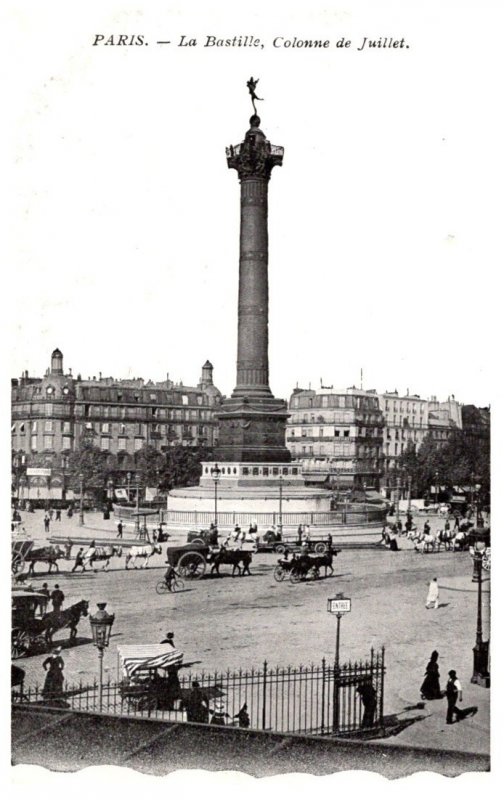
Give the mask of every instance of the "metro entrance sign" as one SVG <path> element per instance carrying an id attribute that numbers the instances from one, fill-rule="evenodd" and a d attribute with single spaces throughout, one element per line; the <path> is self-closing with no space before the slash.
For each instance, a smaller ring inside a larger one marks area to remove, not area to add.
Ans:
<path id="1" fill-rule="evenodd" d="M 347 613 L 351 611 L 351 598 L 337 597 L 328 599 L 328 607 L 327 609 L 329 613 L 336 614 Z"/>

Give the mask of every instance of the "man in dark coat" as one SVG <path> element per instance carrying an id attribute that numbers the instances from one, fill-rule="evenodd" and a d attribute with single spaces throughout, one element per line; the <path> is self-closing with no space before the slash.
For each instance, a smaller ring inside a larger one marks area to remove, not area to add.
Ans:
<path id="1" fill-rule="evenodd" d="M 456 721 L 458 721 L 464 716 L 456 704 L 458 700 L 462 701 L 462 687 L 457 677 L 455 669 L 448 672 L 449 678 L 446 687 L 447 709 L 446 724 L 453 724 L 453 716 L 455 713 Z"/>
<path id="2" fill-rule="evenodd" d="M 55 584 L 55 587 L 53 591 L 50 596 L 52 603 L 54 612 L 60 612 L 62 606 L 65 598 L 64 594 L 60 589 L 58 584 Z"/>
<path id="3" fill-rule="evenodd" d="M 360 695 L 364 711 L 361 723 L 361 728 L 369 728 L 373 727 L 377 701 L 376 692 L 371 681 L 367 681 L 357 687 L 357 691 Z"/>

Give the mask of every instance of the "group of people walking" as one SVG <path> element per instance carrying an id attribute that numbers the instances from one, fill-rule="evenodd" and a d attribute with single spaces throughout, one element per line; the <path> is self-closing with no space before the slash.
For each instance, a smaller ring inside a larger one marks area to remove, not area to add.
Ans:
<path id="1" fill-rule="evenodd" d="M 440 675 L 438 661 L 439 655 L 438 651 L 434 650 L 426 667 L 424 680 L 420 688 L 420 693 L 423 700 L 431 700 L 440 699 L 446 697 L 447 703 L 446 724 L 453 724 L 454 718 L 457 722 L 462 719 L 467 715 L 462 709 L 458 708 L 457 703 L 463 700 L 462 686 L 455 669 L 448 670 L 448 679 L 444 693 L 441 691 L 440 680 Z"/>

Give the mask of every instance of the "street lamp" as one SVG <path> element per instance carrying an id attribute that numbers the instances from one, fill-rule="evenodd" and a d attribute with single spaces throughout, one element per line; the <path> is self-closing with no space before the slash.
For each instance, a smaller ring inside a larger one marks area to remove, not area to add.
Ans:
<path id="1" fill-rule="evenodd" d="M 221 470 L 217 463 L 210 469 L 212 479 L 214 480 L 214 508 L 215 526 L 218 527 L 218 519 L 217 502 L 218 502 L 217 495 L 217 491 L 218 483 L 221 474 Z"/>
<path id="2" fill-rule="evenodd" d="M 282 535 L 283 524 L 282 511 L 283 489 L 283 477 L 281 474 L 279 477 L 279 515 L 278 530 L 281 537 Z"/>
<path id="3" fill-rule="evenodd" d="M 139 537 L 140 531 L 140 525 L 139 502 L 140 480 L 139 473 L 135 473 L 136 489 L 136 505 L 135 528 L 135 532 Z"/>
<path id="4" fill-rule="evenodd" d="M 79 518 L 79 526 L 84 526 L 84 519 L 83 496 L 83 492 L 84 476 L 81 472 L 79 475 L 80 491 L 80 495 Z"/>
<path id="5" fill-rule="evenodd" d="M 107 613 L 105 610 L 107 604 L 102 602 L 97 604 L 99 610 L 94 616 L 90 614 L 90 622 L 94 645 L 98 648 L 99 664 L 99 711 L 102 712 L 103 696 L 103 656 L 104 650 L 109 644 L 111 629 L 116 615 Z"/>
<path id="6" fill-rule="evenodd" d="M 434 475 L 435 481 L 435 504 L 437 507 L 438 503 L 439 485 L 439 473 L 437 470 Z"/>
<path id="7" fill-rule="evenodd" d="M 490 676 L 488 668 L 489 642 L 483 642 L 482 623 L 482 564 L 483 558 L 486 548 L 484 542 L 478 541 L 474 544 L 473 560 L 474 564 L 472 582 L 478 583 L 477 592 L 477 608 L 476 641 L 475 646 L 473 649 L 473 674 L 470 682 L 489 687 L 490 683 Z"/>
<path id="8" fill-rule="evenodd" d="M 130 501 L 130 486 L 131 476 L 131 472 L 128 471 L 127 474 L 127 498 L 128 504 Z"/>

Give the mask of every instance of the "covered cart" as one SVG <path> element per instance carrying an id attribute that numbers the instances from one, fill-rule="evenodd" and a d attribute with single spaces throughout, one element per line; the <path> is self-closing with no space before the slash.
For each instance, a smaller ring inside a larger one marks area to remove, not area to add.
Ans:
<path id="1" fill-rule="evenodd" d="M 36 648 L 46 650 L 45 627 L 42 617 L 45 612 L 48 600 L 47 596 L 39 592 L 28 590 L 12 590 L 12 600 L 11 655 L 12 659 L 20 658 Z"/>
<path id="2" fill-rule="evenodd" d="M 14 575 L 21 573 L 23 570 L 31 550 L 33 549 L 34 541 L 31 539 L 13 539 L 11 546 L 11 573 Z"/>

